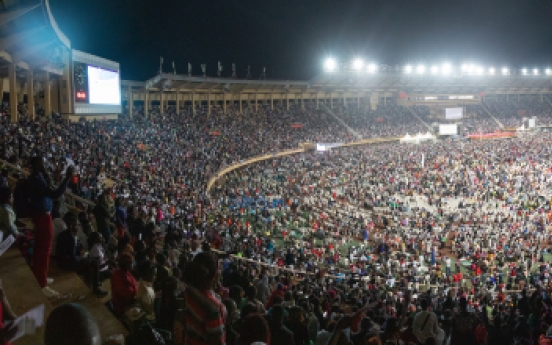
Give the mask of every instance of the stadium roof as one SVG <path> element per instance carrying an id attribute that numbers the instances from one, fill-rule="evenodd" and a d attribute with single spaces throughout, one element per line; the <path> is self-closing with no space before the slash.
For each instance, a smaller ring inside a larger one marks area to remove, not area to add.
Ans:
<path id="1" fill-rule="evenodd" d="M 298 93 L 321 92 L 325 93 L 354 92 L 366 93 L 375 92 L 404 92 L 408 94 L 476 94 L 483 92 L 490 94 L 495 93 L 550 93 L 552 89 L 552 77 L 544 75 L 511 75 L 481 76 L 463 75 L 459 76 L 411 75 L 387 72 L 370 74 L 346 73 L 323 73 L 308 81 L 276 80 L 252 80 L 179 75 L 167 73 L 157 75 L 145 82 L 133 81 L 122 81 L 123 87 L 131 87 L 137 91 L 146 89 L 151 91 L 186 92 L 205 93 L 214 92 L 249 93 Z"/>
<path id="2" fill-rule="evenodd" d="M 181 75 L 167 73 L 163 73 L 152 78 L 143 83 L 132 81 L 122 81 L 122 85 L 137 88 L 144 88 L 148 90 L 157 91 L 162 89 L 169 92 L 195 92 L 200 93 L 217 92 L 248 93 L 268 93 L 303 92 L 309 88 L 309 83 L 305 81 L 289 81 L 267 80 L 254 80 L 206 77 Z"/>
<path id="3" fill-rule="evenodd" d="M 0 48 L 0 75 L 6 74 L 7 63 L 15 63 L 19 69 L 41 69 L 59 75 L 63 73 L 64 61 L 63 56 L 71 47 L 71 42 L 59 28 L 51 12 L 48 0 L 5 0 L 0 3 Z"/>
<path id="4" fill-rule="evenodd" d="M 410 94 L 417 93 L 426 94 L 430 93 L 439 94 L 473 94 L 482 92 L 493 93 L 524 93 L 531 92 L 538 93 L 552 90 L 552 77 L 544 75 L 505 75 L 487 76 L 465 75 L 421 75 L 397 73 L 375 73 L 371 74 L 361 73 L 322 73 L 309 82 L 312 88 L 335 92 L 341 91 L 382 92 L 396 91 Z"/>

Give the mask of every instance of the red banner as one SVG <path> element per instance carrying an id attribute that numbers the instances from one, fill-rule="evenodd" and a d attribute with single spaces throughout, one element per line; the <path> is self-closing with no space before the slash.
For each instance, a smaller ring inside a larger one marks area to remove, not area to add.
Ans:
<path id="1" fill-rule="evenodd" d="M 407 94 L 404 92 L 400 92 L 399 94 L 399 98 L 401 99 L 405 99 L 407 98 Z"/>
<path id="2" fill-rule="evenodd" d="M 210 134 L 215 136 L 219 136 L 221 133 L 218 131 L 211 131 Z"/>
<path id="3" fill-rule="evenodd" d="M 479 93 L 481 97 L 485 97 L 486 96 L 486 92 L 484 91 L 482 91 Z"/>
<path id="4" fill-rule="evenodd" d="M 378 117 L 380 118 L 376 118 L 376 122 L 379 123 L 383 123 L 385 121 L 384 118 Z"/>
<path id="5" fill-rule="evenodd" d="M 294 123 L 290 126 L 292 126 L 292 128 L 303 128 L 303 124 L 299 123 Z"/>

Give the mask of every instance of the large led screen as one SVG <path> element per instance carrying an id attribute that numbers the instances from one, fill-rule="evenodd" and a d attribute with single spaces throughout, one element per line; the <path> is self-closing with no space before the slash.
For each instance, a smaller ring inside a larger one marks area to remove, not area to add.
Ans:
<path id="1" fill-rule="evenodd" d="M 121 99 L 120 93 L 119 72 L 88 65 L 87 67 L 88 71 L 89 103 L 92 104 L 120 105 Z"/>
<path id="2" fill-rule="evenodd" d="M 439 134 L 442 135 L 457 135 L 457 124 L 440 124 L 439 127 Z"/>
<path id="3" fill-rule="evenodd" d="M 463 117 L 463 108 L 459 107 L 460 108 L 446 108 L 446 119 L 449 120 L 462 119 Z"/>

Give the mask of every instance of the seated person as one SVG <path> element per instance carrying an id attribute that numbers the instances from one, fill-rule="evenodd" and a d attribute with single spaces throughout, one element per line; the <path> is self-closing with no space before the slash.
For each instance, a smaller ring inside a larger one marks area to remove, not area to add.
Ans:
<path id="1" fill-rule="evenodd" d="M 107 258 L 105 252 L 104 244 L 104 240 L 103 236 L 99 233 L 94 231 L 90 235 L 88 239 L 89 251 L 90 249 L 89 255 L 91 266 L 92 264 L 91 276 L 92 280 L 91 283 L 92 287 L 101 286 L 102 282 L 107 279 L 111 277 L 112 271 L 112 267 L 114 267 L 114 263 L 110 262 Z"/>
<path id="2" fill-rule="evenodd" d="M 126 253 L 118 256 L 118 267 L 113 272 L 111 278 L 111 291 L 113 310 L 117 317 L 122 317 L 128 309 L 132 307 L 137 295 L 138 285 L 134 277 L 131 272 L 134 260 L 130 254 Z"/>
<path id="3" fill-rule="evenodd" d="M 58 235 L 56 242 L 56 257 L 59 267 L 66 270 L 78 272 L 84 253 L 84 249 L 77 236 L 78 226 L 77 218 L 71 211 L 64 216 L 64 221 L 67 228 Z"/>
<path id="4" fill-rule="evenodd" d="M 146 319 L 152 323 L 155 323 L 155 310 L 154 308 L 155 292 L 153 288 L 153 282 L 155 279 L 156 273 L 156 269 L 155 264 L 150 261 L 145 261 L 138 267 L 140 279 L 137 295 L 136 297 L 140 307 L 145 314 Z"/>
<path id="5" fill-rule="evenodd" d="M 162 253 L 158 253 L 155 258 L 157 265 L 157 275 L 153 285 L 156 292 L 163 290 L 165 286 L 166 281 L 171 275 L 171 271 L 166 265 L 167 257 Z"/>
<path id="6" fill-rule="evenodd" d="M 2 240 L 6 238 L 10 235 L 14 235 L 14 237 L 17 237 L 19 233 L 15 224 L 16 218 L 15 214 L 12 208 L 12 193 L 9 187 L 0 187 L 0 230 L 3 234 L 3 238 Z"/>
<path id="7" fill-rule="evenodd" d="M 108 293 L 100 288 L 101 285 L 98 261 L 84 259 L 84 250 L 77 236 L 78 229 L 77 224 L 78 224 L 76 215 L 69 211 L 64 218 L 67 229 L 60 233 L 57 239 L 56 253 L 56 257 L 59 267 L 64 270 L 71 271 L 84 276 L 84 280 L 90 284 L 94 293 L 99 296 L 104 296 Z"/>

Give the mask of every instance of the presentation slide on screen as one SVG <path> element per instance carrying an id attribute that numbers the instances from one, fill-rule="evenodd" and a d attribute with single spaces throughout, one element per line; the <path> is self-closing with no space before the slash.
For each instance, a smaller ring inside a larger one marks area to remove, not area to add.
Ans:
<path id="1" fill-rule="evenodd" d="M 442 135 L 457 135 L 457 124 L 440 124 L 439 127 L 439 134 Z"/>
<path id="2" fill-rule="evenodd" d="M 92 66 L 88 66 L 89 94 L 89 104 L 96 104 L 119 105 L 121 101 L 120 92 L 119 72 L 113 71 Z"/>
<path id="3" fill-rule="evenodd" d="M 462 119 L 463 117 L 463 108 L 459 107 L 457 108 L 446 108 L 446 119 L 449 120 Z"/>

